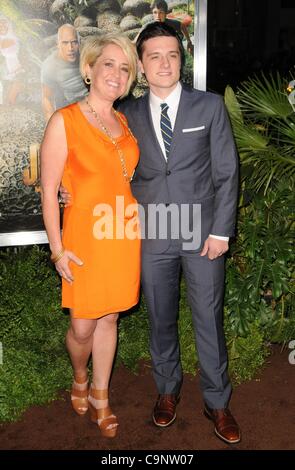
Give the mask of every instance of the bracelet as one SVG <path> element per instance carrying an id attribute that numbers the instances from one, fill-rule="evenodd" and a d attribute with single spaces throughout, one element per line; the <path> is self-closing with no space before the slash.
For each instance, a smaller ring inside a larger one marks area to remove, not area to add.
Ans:
<path id="1" fill-rule="evenodd" d="M 65 252 L 65 250 L 63 247 L 60 252 L 58 252 L 54 257 L 52 254 L 50 258 L 52 262 L 54 264 L 60 260 L 63 256 Z"/>

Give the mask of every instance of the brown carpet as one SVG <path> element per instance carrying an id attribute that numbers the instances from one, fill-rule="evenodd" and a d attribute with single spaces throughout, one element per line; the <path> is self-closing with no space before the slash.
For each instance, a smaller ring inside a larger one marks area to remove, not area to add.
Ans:
<path id="1" fill-rule="evenodd" d="M 273 346 L 271 355 L 255 379 L 236 387 L 233 394 L 230 407 L 242 430 L 242 441 L 238 444 L 229 446 L 215 437 L 212 424 L 202 415 L 202 401 L 198 383 L 198 377 L 185 376 L 175 423 L 167 429 L 158 429 L 151 423 L 151 411 L 157 394 L 149 365 L 144 365 L 139 375 L 134 375 L 122 366 L 114 371 L 111 387 L 111 405 L 119 420 L 120 424 L 117 437 L 112 440 L 101 438 L 97 427 L 90 422 L 89 416 L 79 417 L 72 411 L 68 393 L 62 391 L 60 399 L 47 406 L 30 408 L 18 422 L 0 426 L 0 449 L 15 450 L 31 449 L 36 450 L 130 450 L 216 450 L 229 449 L 244 450 L 275 449 L 288 450 L 295 449 L 295 365 L 291 365 L 288 360 L 290 350 L 286 347 L 282 352 L 280 346 Z"/>

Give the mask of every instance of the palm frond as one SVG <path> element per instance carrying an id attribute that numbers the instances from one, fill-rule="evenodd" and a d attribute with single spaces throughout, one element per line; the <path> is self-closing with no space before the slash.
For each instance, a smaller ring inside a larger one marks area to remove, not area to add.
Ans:
<path id="1" fill-rule="evenodd" d="M 271 74 L 268 80 L 263 73 L 261 78 L 256 77 L 247 81 L 242 84 L 237 93 L 237 97 L 243 112 L 244 113 L 253 119 L 253 117 L 276 117 L 285 118 L 289 116 L 293 113 L 292 107 L 288 100 L 287 91 L 287 81 L 283 81 L 277 73 L 276 80 Z"/>
<path id="2" fill-rule="evenodd" d="M 281 179 L 294 178 L 295 168 L 295 114 L 288 100 L 286 91 L 288 80 L 282 80 L 278 74 L 275 79 L 272 75 L 267 79 L 263 74 L 261 78 L 250 79 L 241 86 L 235 95 L 231 88 L 227 87 L 225 95 L 225 100 L 231 120 L 234 134 L 241 161 L 241 174 L 242 180 L 246 186 L 251 187 L 258 191 L 262 191 L 266 194 L 272 183 L 278 184 Z"/>
<path id="3" fill-rule="evenodd" d="M 269 143 L 269 139 L 268 139 L 267 135 L 263 135 L 253 124 L 243 124 L 243 122 L 238 122 L 234 120 L 232 122 L 233 130 L 236 141 L 240 153 L 247 152 L 253 152 L 262 151 L 266 149 Z"/>
<path id="4" fill-rule="evenodd" d="M 294 158 L 290 157 L 289 156 L 277 151 L 274 147 L 270 147 L 264 152 L 247 152 L 240 154 L 242 166 L 244 165 L 252 168 L 251 176 L 248 172 L 248 182 L 258 191 L 264 188 L 264 194 L 266 194 L 271 182 L 274 181 L 278 182 L 284 179 L 294 177 L 295 171 Z"/>
<path id="5" fill-rule="evenodd" d="M 241 110 L 240 105 L 233 90 L 230 86 L 227 86 L 225 90 L 224 100 L 229 114 L 232 120 L 233 120 L 237 122 L 243 123 L 243 116 Z"/>
<path id="6" fill-rule="evenodd" d="M 277 135 L 279 138 L 280 143 L 287 144 L 293 147 L 293 151 L 294 150 L 295 138 L 295 113 L 293 113 L 293 115 L 287 120 L 281 120 L 275 119 L 272 125 L 273 127 L 273 136 L 275 139 Z"/>

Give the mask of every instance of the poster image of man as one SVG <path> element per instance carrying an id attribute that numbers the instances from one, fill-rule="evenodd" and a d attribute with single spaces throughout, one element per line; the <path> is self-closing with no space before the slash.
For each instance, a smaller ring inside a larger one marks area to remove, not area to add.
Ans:
<path id="1" fill-rule="evenodd" d="M 59 27 L 57 35 L 57 50 L 50 54 L 42 64 L 41 73 L 42 97 L 42 108 L 47 122 L 55 110 L 77 101 L 84 97 L 87 93 L 87 89 L 81 77 L 79 69 L 79 36 L 73 25 L 65 24 Z"/>
<path id="2" fill-rule="evenodd" d="M 59 109 L 83 98 L 87 93 L 87 89 L 83 80 L 82 80 L 79 68 L 79 54 L 80 38 L 75 28 L 70 24 L 62 24 L 57 31 L 57 47 L 44 61 L 41 68 L 42 106 L 43 113 L 46 121 L 48 121 L 55 110 Z M 40 146 L 37 142 L 30 145 L 29 154 L 29 166 L 24 169 L 23 174 L 23 181 L 26 186 L 34 186 L 36 192 L 40 191 L 39 183 L 40 179 L 40 161 L 39 157 L 40 151 Z"/>
<path id="3" fill-rule="evenodd" d="M 45 120 L 48 121 L 55 110 L 59 109 L 83 98 L 88 92 L 79 70 L 79 56 L 80 36 L 72 24 L 63 24 L 58 28 L 57 35 L 57 47 L 44 61 L 41 68 L 41 84 L 42 90 L 41 94 L 42 104 L 42 108 Z M 24 169 L 23 174 L 23 181 L 25 185 L 34 186 L 36 192 L 39 192 L 40 168 L 40 160 L 39 158 L 40 146 L 37 142 L 30 145 L 29 158 L 29 166 Z"/>

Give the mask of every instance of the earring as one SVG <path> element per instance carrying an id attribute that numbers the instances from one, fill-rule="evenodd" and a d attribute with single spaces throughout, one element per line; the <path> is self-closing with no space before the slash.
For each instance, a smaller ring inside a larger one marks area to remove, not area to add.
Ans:
<path id="1" fill-rule="evenodd" d="M 86 76 L 84 80 L 87 85 L 90 85 L 91 83 L 91 79 L 90 78 Z"/>

